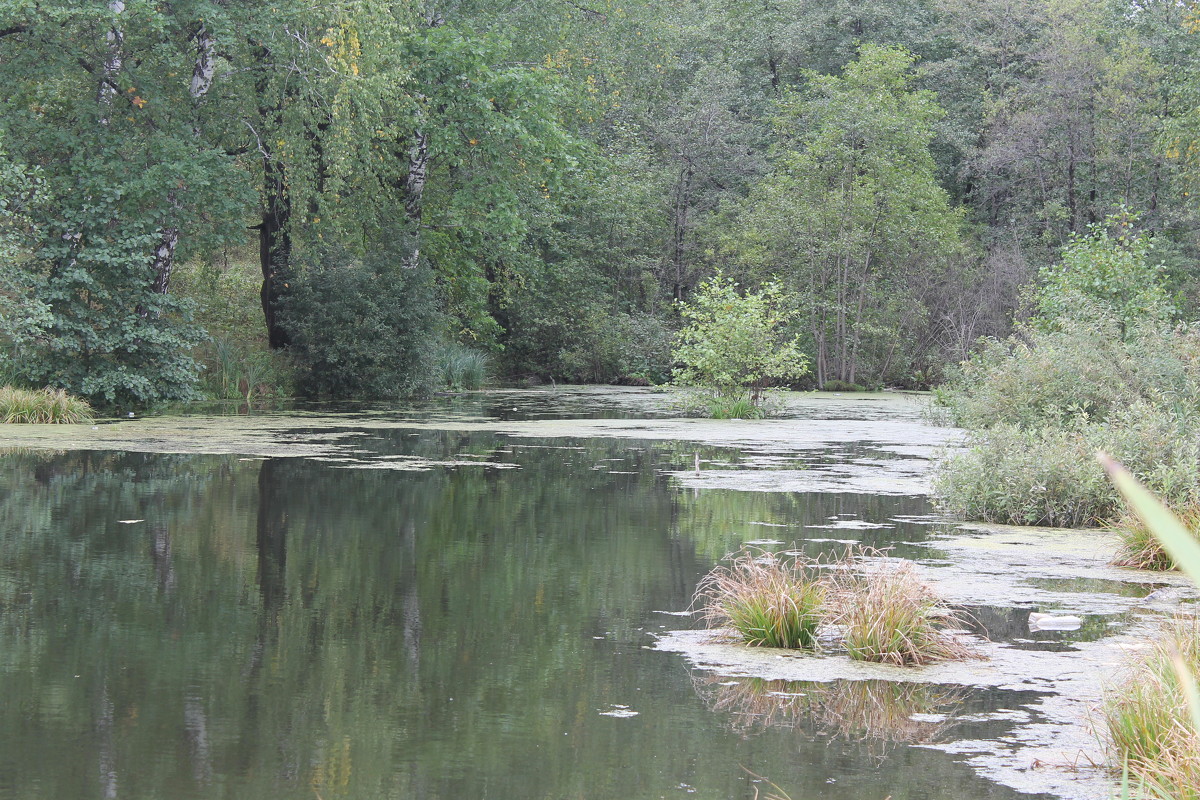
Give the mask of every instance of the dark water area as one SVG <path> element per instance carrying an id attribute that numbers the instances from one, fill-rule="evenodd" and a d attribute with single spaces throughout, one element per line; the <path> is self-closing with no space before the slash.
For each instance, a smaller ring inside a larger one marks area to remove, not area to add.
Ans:
<path id="1" fill-rule="evenodd" d="M 512 438 L 490 433 L 378 431 L 356 430 L 364 462 L 91 452 L 14 452 L 0 456 L 0 798 L 755 798 L 778 786 L 794 800 L 805 798 L 1031 798 L 980 778 L 955 755 L 919 746 L 946 736 L 997 739 L 1014 723 L 988 711 L 1032 703 L 1032 693 L 883 684 L 784 685 L 722 680 L 690 669 L 679 655 L 650 649 L 656 632 L 693 625 L 686 611 L 697 580 L 742 541 L 779 542 L 818 552 L 855 540 L 917 554 L 929 533 L 929 502 L 919 497 L 681 489 L 668 474 L 705 459 L 737 461 L 737 452 L 670 442 Z"/>

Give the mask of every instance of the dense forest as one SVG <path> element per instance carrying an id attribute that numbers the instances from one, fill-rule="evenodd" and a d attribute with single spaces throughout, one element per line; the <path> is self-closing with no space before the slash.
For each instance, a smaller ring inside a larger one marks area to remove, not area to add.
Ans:
<path id="1" fill-rule="evenodd" d="M 790 334 L 811 367 L 795 385 L 929 386 L 969 355 L 980 336 L 1007 336 L 1015 323 L 1064 300 L 1044 287 L 1073 282 L 1095 296 L 1134 274 L 1177 319 L 1187 319 L 1199 296 L 1200 4 L 1169 0 L 1094 2 L 1079 0 L 396 0 L 135 0 L 103 2 L 3 0 L 0 11 L 0 383 L 62 387 L 110 407 L 276 391 L 323 397 L 389 397 L 455 385 L 484 367 L 505 380 L 652 383 L 669 379 L 682 305 L 715 273 L 748 290 L 769 286 L 788 297 Z M 1111 275 L 1087 265 L 1117 264 Z"/>

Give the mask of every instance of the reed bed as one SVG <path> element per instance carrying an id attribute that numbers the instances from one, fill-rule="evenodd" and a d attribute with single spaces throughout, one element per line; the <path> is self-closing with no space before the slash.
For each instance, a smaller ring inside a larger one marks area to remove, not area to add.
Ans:
<path id="1" fill-rule="evenodd" d="M 37 390 L 27 390 L 4 385 L 0 390 L 0 417 L 5 423 L 72 424 L 90 422 L 93 418 L 92 408 L 86 401 L 68 394 L 65 390 L 48 388 Z"/>

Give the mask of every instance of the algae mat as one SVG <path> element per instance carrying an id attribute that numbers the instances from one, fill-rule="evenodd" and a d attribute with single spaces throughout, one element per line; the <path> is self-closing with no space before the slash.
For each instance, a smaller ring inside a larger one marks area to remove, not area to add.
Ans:
<path id="1" fill-rule="evenodd" d="M 195 413 L 106 421 L 93 425 L 25 425 L 0 428 L 0 447 L 60 450 L 98 450 L 182 454 L 232 454 L 254 457 L 319 457 L 352 468 L 431 468 L 442 466 L 504 467 L 501 459 L 389 465 L 360 444 L 366 432 L 387 430 L 487 432 L 524 439 L 561 438 L 606 438 L 685 443 L 736 450 L 739 463 L 707 462 L 672 474 L 686 488 L 723 488 L 760 491 L 815 491 L 915 495 L 928 494 L 930 465 L 941 449 L 958 443 L 960 431 L 932 426 L 924 421 L 925 398 L 901 394 L 835 395 L 811 393 L 784 393 L 780 418 L 765 420 L 717 420 L 670 417 L 674 396 L 654 390 L 592 387 L 549 391 L 513 390 L 473 393 L 468 402 L 365 409 L 338 413 L 315 410 L 228 415 Z M 614 418 L 556 418 L 595 407 L 626 416 Z M 504 419 L 505 414 L 550 416 L 542 419 Z"/>

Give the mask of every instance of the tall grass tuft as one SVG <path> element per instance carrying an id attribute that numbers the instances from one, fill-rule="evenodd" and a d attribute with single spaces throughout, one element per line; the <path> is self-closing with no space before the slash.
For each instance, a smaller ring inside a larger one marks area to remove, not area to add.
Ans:
<path id="1" fill-rule="evenodd" d="M 451 391 L 460 391 L 480 389 L 487 381 L 489 365 L 489 360 L 486 354 L 455 343 L 449 343 L 440 348 L 436 357 L 437 371 L 444 388 Z"/>
<path id="2" fill-rule="evenodd" d="M 1138 796 L 1167 800 L 1197 800 L 1200 796 L 1200 690 L 1196 676 L 1200 671 L 1200 621 L 1178 619 L 1168 628 L 1167 635 L 1146 655 L 1137 661 L 1127 682 L 1106 702 L 1102 712 L 1116 760 L 1123 764 L 1126 773 L 1122 796 L 1130 797 L 1128 778 L 1132 775 L 1141 783 Z M 1187 527 L 1133 478 L 1132 474 L 1106 456 L 1101 456 L 1101 461 L 1133 512 L 1161 543 L 1176 565 L 1200 587 L 1200 543 Z"/>
<path id="3" fill-rule="evenodd" d="M 899 665 L 919 665 L 941 660 L 962 660 L 976 657 L 976 653 L 948 629 L 962 625 L 962 621 L 929 586 L 919 579 L 912 562 L 898 559 L 880 558 L 876 551 L 865 549 L 847 555 L 850 568 L 836 579 L 837 623 L 842 627 L 842 644 L 852 659 Z"/>
<path id="4" fill-rule="evenodd" d="M 0 418 L 6 423 L 37 423 L 42 424 L 55 423 L 70 424 L 88 422 L 94 418 L 91 406 L 84 400 L 68 394 L 65 390 L 46 388 L 38 390 L 27 390 L 4 385 L 0 390 Z"/>
<path id="5" fill-rule="evenodd" d="M 747 548 L 733 556 L 728 566 L 718 566 L 701 581 L 694 596 L 693 606 L 700 608 L 700 615 L 710 627 L 727 626 L 737 631 L 745 642 L 751 645 L 790 648 L 814 648 L 817 641 L 817 629 L 823 618 L 826 590 L 817 573 L 817 565 L 802 555 L 781 555 Z"/>
<path id="6" fill-rule="evenodd" d="M 1112 749 L 1133 776 L 1159 796 L 1185 800 L 1200 798 L 1200 732 L 1194 727 L 1186 681 L 1200 669 L 1200 626 L 1195 619 L 1178 618 L 1171 623 L 1164 637 L 1157 641 L 1151 651 L 1136 661 L 1127 680 L 1106 698 L 1102 713 Z"/>
<path id="7" fill-rule="evenodd" d="M 1120 543 L 1118 552 L 1112 563 L 1117 566 L 1163 571 L 1176 569 L 1177 564 L 1152 531 L 1140 518 L 1133 514 L 1127 514 L 1109 526 L 1118 536 Z M 1190 533 L 1194 536 L 1200 531 L 1200 504 L 1188 503 L 1173 509 L 1176 515 Z"/>

